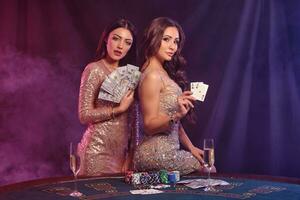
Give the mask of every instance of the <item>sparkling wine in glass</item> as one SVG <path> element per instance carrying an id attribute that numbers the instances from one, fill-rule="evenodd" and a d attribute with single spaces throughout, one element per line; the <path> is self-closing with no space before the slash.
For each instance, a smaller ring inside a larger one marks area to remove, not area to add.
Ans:
<path id="1" fill-rule="evenodd" d="M 203 190 L 208 191 L 214 192 L 217 191 L 213 186 L 212 188 L 210 174 L 211 170 L 214 165 L 215 160 L 214 149 L 214 140 L 212 139 L 204 139 L 204 165 L 208 170 L 208 186 Z"/>
<path id="2" fill-rule="evenodd" d="M 70 192 L 70 196 L 77 197 L 83 196 L 82 195 L 82 193 L 77 190 L 77 176 L 80 170 L 80 158 L 77 153 L 76 148 L 74 148 L 73 143 L 70 143 L 70 169 L 72 170 L 74 177 L 74 186 L 75 184 L 74 190 L 71 194 Z"/>

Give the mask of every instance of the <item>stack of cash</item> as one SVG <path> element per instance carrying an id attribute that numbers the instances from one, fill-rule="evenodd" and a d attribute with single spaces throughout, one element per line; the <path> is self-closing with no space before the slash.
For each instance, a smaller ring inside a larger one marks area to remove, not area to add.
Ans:
<path id="1" fill-rule="evenodd" d="M 120 102 L 122 98 L 126 93 L 129 89 L 133 90 L 137 87 L 140 77 L 140 75 L 139 68 L 133 65 L 128 64 L 125 66 L 119 67 L 114 71 L 106 77 L 100 88 L 100 92 L 99 93 L 98 98 L 101 99 L 117 103 L 121 103 Z"/>

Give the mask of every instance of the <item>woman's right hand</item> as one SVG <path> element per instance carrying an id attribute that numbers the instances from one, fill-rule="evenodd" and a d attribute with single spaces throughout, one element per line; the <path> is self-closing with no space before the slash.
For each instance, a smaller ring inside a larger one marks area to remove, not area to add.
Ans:
<path id="1" fill-rule="evenodd" d="M 122 99 L 118 107 L 120 112 L 121 112 L 121 113 L 126 111 L 127 109 L 128 111 L 129 106 L 133 103 L 134 99 L 134 91 L 132 90 L 128 90 L 127 92 Z"/>
<path id="2" fill-rule="evenodd" d="M 184 91 L 180 96 L 179 95 L 177 99 L 179 106 L 179 111 L 177 113 L 178 117 L 181 118 L 185 116 L 189 111 L 192 108 L 194 108 L 193 102 L 196 100 L 192 95 L 192 92 L 190 91 Z"/>

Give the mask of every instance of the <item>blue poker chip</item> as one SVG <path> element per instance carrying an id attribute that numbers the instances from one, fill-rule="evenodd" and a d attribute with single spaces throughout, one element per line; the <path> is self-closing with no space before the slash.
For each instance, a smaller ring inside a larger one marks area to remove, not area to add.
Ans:
<path id="1" fill-rule="evenodd" d="M 176 177 L 176 182 L 180 181 L 180 172 L 178 171 L 172 171 L 172 173 L 174 173 Z"/>
<path id="2" fill-rule="evenodd" d="M 169 172 L 168 175 L 168 179 L 169 183 L 172 183 L 170 184 L 175 183 L 176 183 L 176 174 L 173 172 Z"/>

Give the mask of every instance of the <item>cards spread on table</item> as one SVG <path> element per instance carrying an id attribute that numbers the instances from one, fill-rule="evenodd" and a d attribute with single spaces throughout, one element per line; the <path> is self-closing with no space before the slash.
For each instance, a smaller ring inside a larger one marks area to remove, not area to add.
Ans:
<path id="1" fill-rule="evenodd" d="M 140 190 L 130 190 L 130 193 L 133 194 L 143 194 L 141 195 L 154 194 L 163 193 L 163 191 L 154 189 L 144 189 Z"/>
<path id="2" fill-rule="evenodd" d="M 227 182 L 222 180 L 214 179 L 190 179 L 186 180 L 180 181 L 177 183 L 185 184 L 186 186 L 191 188 L 194 189 L 205 187 L 207 187 L 209 185 L 213 186 L 222 185 L 231 185 Z"/>
<path id="3" fill-rule="evenodd" d="M 191 82 L 190 84 L 191 92 L 193 93 L 192 96 L 194 97 L 198 100 L 203 102 L 205 98 L 208 88 L 208 85 L 203 83 L 204 82 Z"/>
<path id="4" fill-rule="evenodd" d="M 100 91 L 97 98 L 117 103 L 120 103 L 121 100 L 128 90 L 130 89 L 134 90 L 137 86 L 140 78 L 140 74 L 139 68 L 133 65 L 127 64 L 126 66 L 122 66 L 117 68 L 117 69 L 107 76 L 105 80 L 103 82 L 100 88 Z"/>

